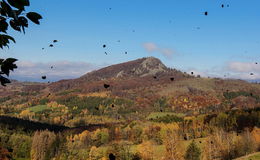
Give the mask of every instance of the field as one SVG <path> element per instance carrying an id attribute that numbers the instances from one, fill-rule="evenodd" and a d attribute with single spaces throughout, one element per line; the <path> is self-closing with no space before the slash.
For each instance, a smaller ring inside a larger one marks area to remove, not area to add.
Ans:
<path id="1" fill-rule="evenodd" d="M 185 115 L 180 113 L 176 114 L 178 113 L 168 112 L 153 112 L 149 114 L 147 118 L 149 121 L 149 119 L 153 119 L 163 117 L 169 115 L 173 115 L 179 117 L 184 117 Z"/>
<path id="2" fill-rule="evenodd" d="M 260 160 L 260 152 L 256 152 L 258 153 L 249 154 L 251 155 L 246 156 L 236 159 L 237 160 Z"/>
<path id="3" fill-rule="evenodd" d="M 36 105 L 38 106 L 30 107 L 29 110 L 30 111 L 35 113 L 44 111 L 44 110 L 48 109 L 47 105 Z"/>

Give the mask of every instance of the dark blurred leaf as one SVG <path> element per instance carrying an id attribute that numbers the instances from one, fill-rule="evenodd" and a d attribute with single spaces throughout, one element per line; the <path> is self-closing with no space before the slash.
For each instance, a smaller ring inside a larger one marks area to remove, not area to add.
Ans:
<path id="1" fill-rule="evenodd" d="M 36 24 L 40 24 L 39 20 L 42 19 L 42 16 L 39 14 L 35 12 L 28 12 L 30 13 L 26 13 L 28 14 L 26 15 L 28 19 L 29 19 Z"/>
<path id="2" fill-rule="evenodd" d="M 25 5 L 26 6 L 29 6 L 30 5 L 29 0 L 7 0 L 10 5 L 18 9 L 24 10 Z"/>
<path id="3" fill-rule="evenodd" d="M 4 60 L 1 65 L 1 71 L 8 76 L 9 76 L 10 71 L 12 71 L 17 68 L 17 65 L 13 63 L 17 61 L 18 60 L 13 58 L 9 58 L 5 60 Z"/>
<path id="4" fill-rule="evenodd" d="M 24 17 L 22 16 L 18 18 L 18 22 L 21 26 L 23 31 L 24 34 L 25 32 L 25 26 L 27 29 L 28 25 L 28 20 Z"/>
<path id="5" fill-rule="evenodd" d="M 4 17 L 0 17 L 0 32 L 2 32 L 6 33 L 6 32 L 8 28 L 8 23 L 7 23 L 5 18 Z"/>
<path id="6" fill-rule="evenodd" d="M 15 41 L 13 37 L 6 35 L 4 35 L 0 34 L 0 48 L 6 47 L 10 47 L 7 45 L 11 42 L 9 40 L 13 41 L 15 44 Z"/>
<path id="7" fill-rule="evenodd" d="M 11 83 L 10 80 L 0 75 L 0 79 L 1 85 L 6 86 L 7 83 Z"/>
<path id="8" fill-rule="evenodd" d="M 9 22 L 11 27 L 15 30 L 21 32 L 21 27 L 19 23 L 18 22 L 18 21 L 13 20 L 9 20 L 11 21 Z"/>
<path id="9" fill-rule="evenodd" d="M 13 11 L 11 7 L 8 5 L 10 4 L 8 4 L 4 1 L 2 1 L 1 3 L 0 1 L 1 5 L 1 15 L 6 16 L 13 17 Z"/>

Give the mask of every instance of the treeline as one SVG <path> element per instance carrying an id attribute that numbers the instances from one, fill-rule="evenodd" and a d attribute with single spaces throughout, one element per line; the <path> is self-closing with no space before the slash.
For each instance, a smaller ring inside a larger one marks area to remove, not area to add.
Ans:
<path id="1" fill-rule="evenodd" d="M 13 117 L 4 116 L 0 116 L 0 126 L 1 128 L 5 128 L 9 130 L 13 130 L 15 132 L 16 130 L 23 131 L 27 133 L 34 132 L 38 130 L 46 130 L 46 129 L 50 131 L 59 132 L 60 132 L 64 130 L 69 128 L 64 126 L 53 125 L 45 123 L 36 122 L 28 120 L 21 119 Z"/>
<path id="2" fill-rule="evenodd" d="M 246 129 L 240 134 L 233 132 L 227 132 L 217 128 L 209 137 L 202 139 L 196 139 L 189 141 L 183 141 L 179 128 L 175 125 L 164 125 L 160 126 L 155 124 L 142 128 L 142 125 L 136 123 L 132 123 L 126 126 L 97 129 L 93 131 L 86 130 L 77 134 L 71 134 L 57 133 L 46 130 L 42 131 L 36 131 L 31 138 L 27 135 L 14 133 L 12 134 L 5 134 L 0 130 L 1 137 L 0 142 L 0 146 L 4 146 L 5 150 L 0 148 L 0 155 L 8 155 L 14 158 L 25 158 L 35 160 L 49 160 L 54 158 L 58 160 L 72 160 L 77 159 L 100 160 L 100 159 L 105 160 L 111 159 L 111 157 L 122 160 L 151 160 L 156 159 L 167 160 L 171 159 L 186 160 L 216 160 L 220 159 L 225 160 L 229 160 L 258 151 L 260 150 L 259 129 L 254 130 L 251 132 Z M 186 142 L 189 146 L 184 146 Z M 161 149 L 157 148 L 164 147 Z"/>
<path id="3" fill-rule="evenodd" d="M 134 112 L 131 110 L 131 106 L 133 106 L 133 102 L 129 100 L 121 98 L 100 97 L 94 96 L 83 97 L 73 96 L 65 97 L 67 96 L 64 97 L 61 97 L 56 100 L 58 103 L 64 105 L 68 107 L 73 114 L 79 114 L 82 110 L 87 109 L 87 110 L 95 115 L 103 115 L 104 113 L 104 109 L 107 108 L 108 108 L 112 110 L 115 106 L 123 108 L 123 111 L 120 111 L 125 114 L 132 112 Z"/>
<path id="4" fill-rule="evenodd" d="M 180 122 L 184 121 L 184 118 L 179 116 L 173 115 L 171 115 L 167 114 L 167 115 L 159 117 L 154 118 L 150 118 L 149 120 L 154 122 L 165 123 L 167 123 Z"/>
<path id="5" fill-rule="evenodd" d="M 223 93 L 223 95 L 226 99 L 230 100 L 240 96 L 251 97 L 255 98 L 256 100 L 260 101 L 260 97 L 258 95 L 248 92 L 243 91 L 233 92 L 232 92 L 227 91 Z"/>
<path id="6" fill-rule="evenodd" d="M 260 127 L 260 108 L 254 108 L 256 109 L 237 110 L 235 110 L 227 112 L 223 112 L 218 114 L 214 114 L 206 116 L 204 120 L 204 123 L 207 123 L 213 126 L 216 126 L 225 130 L 226 131 L 233 131 L 240 132 L 244 130 L 246 128 L 248 128 L 252 130 L 255 127 Z"/>
<path id="7" fill-rule="evenodd" d="M 221 129 L 227 132 L 233 132 L 240 133 L 244 131 L 245 129 L 249 129 L 251 132 L 255 126 L 256 127 L 260 128 L 260 108 L 254 108 L 256 109 L 237 110 L 233 110 L 226 112 L 221 112 L 217 114 L 212 114 L 200 115 L 187 118 L 187 117 L 182 121 L 179 122 L 180 131 L 182 136 L 184 140 L 187 140 L 197 138 L 201 138 L 209 136 L 214 132 L 216 128 Z"/>

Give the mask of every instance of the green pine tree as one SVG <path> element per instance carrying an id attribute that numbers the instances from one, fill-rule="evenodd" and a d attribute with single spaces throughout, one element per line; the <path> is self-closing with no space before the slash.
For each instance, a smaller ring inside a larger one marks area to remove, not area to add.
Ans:
<path id="1" fill-rule="evenodd" d="M 201 153 L 200 149 L 196 144 L 194 140 L 193 140 L 188 147 L 188 148 L 185 155 L 185 160 L 200 160 L 200 157 Z"/>

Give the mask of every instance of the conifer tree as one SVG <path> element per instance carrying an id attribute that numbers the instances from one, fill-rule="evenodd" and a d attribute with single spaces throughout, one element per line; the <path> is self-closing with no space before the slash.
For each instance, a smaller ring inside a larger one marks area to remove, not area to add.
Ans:
<path id="1" fill-rule="evenodd" d="M 193 140 L 188 147 L 188 148 L 185 155 L 185 160 L 200 160 L 200 157 L 201 153 L 200 149 L 197 145 L 194 140 Z"/>

